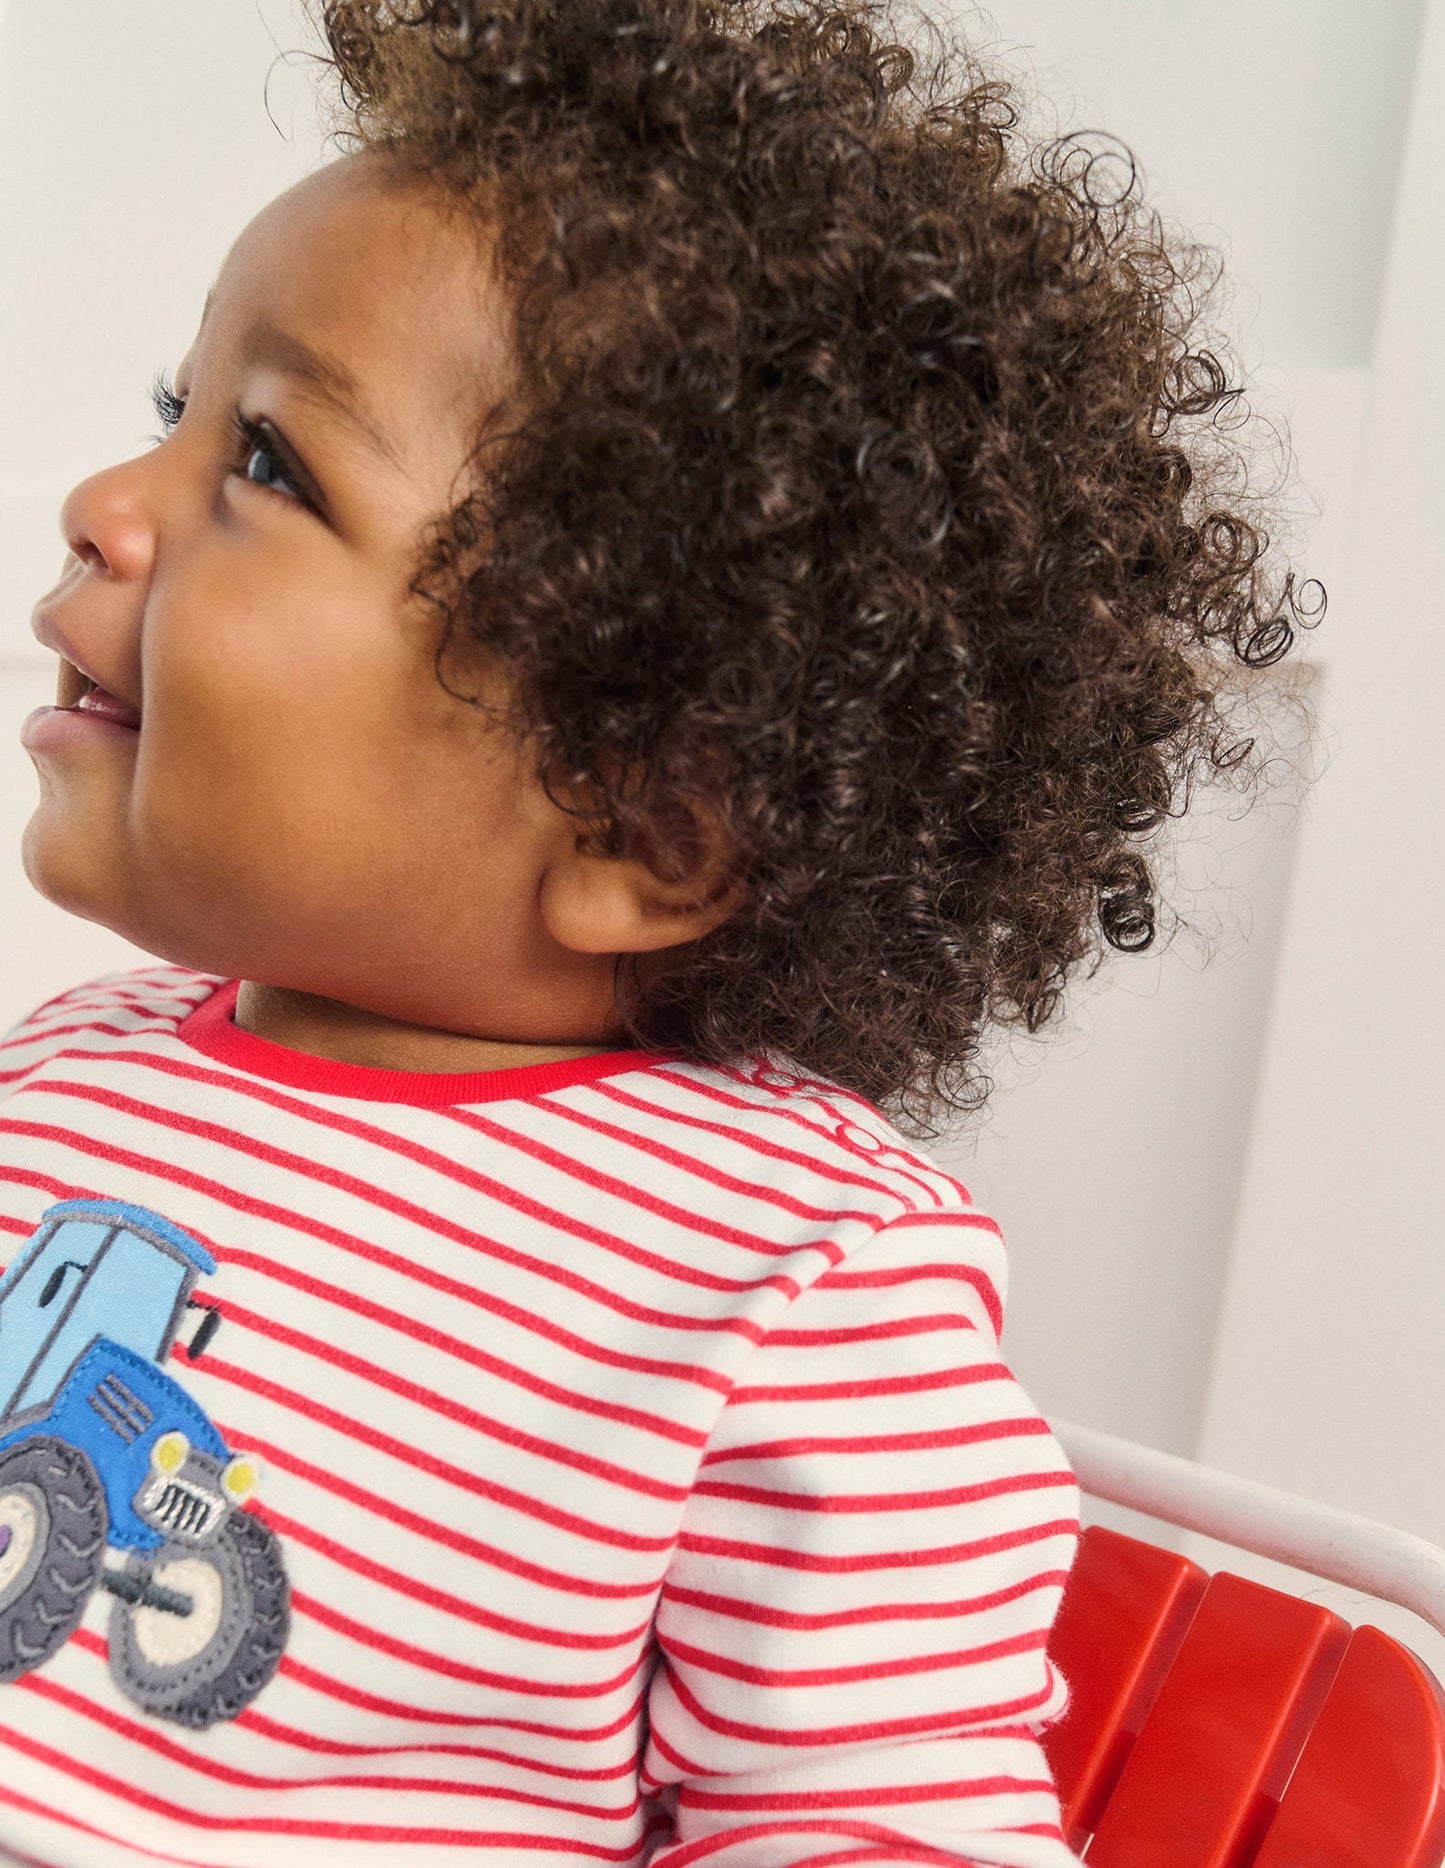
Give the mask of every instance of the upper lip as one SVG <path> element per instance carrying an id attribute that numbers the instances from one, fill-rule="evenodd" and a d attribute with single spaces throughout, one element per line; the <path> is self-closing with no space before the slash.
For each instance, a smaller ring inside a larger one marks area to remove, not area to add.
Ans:
<path id="1" fill-rule="evenodd" d="M 140 714 L 138 705 L 109 685 L 79 656 L 68 638 L 51 615 L 38 606 L 31 618 L 32 632 L 40 643 L 62 657 L 97 688 L 113 695 Z"/>

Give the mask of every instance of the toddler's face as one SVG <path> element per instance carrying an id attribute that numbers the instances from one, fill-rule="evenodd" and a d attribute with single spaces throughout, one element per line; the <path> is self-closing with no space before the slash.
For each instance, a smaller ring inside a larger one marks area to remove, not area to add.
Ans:
<path id="1" fill-rule="evenodd" d="M 611 961 L 558 947 L 538 916 L 538 892 L 553 855 L 575 842 L 573 823 L 547 801 L 512 742 L 440 688 L 432 668 L 438 621 L 407 592 L 421 528 L 453 503 L 480 415 L 504 388 L 507 359 L 494 289 L 474 228 L 375 154 L 337 162 L 270 205 L 239 237 L 173 385 L 185 412 L 164 444 L 82 482 L 61 513 L 69 555 L 59 584 L 35 609 L 35 633 L 62 656 L 59 707 L 31 716 L 24 731 L 43 794 L 24 841 L 27 873 L 46 896 L 170 961 L 357 1003 L 396 1020 L 501 1036 L 591 1039 L 608 1026 Z"/>

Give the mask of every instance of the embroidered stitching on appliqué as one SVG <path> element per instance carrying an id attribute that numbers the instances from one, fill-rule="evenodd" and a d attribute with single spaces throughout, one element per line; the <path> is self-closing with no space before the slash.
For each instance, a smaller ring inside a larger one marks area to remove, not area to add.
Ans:
<path id="1" fill-rule="evenodd" d="M 96 1587 L 111 1593 L 110 1665 L 118 1685 L 143 1711 L 195 1729 L 237 1716 L 274 1676 L 289 1634 L 289 1584 L 279 1539 L 259 1517 L 242 1508 L 256 1481 L 256 1461 L 231 1451 L 205 1412 L 163 1366 L 198 1279 L 216 1270 L 210 1252 L 182 1228 L 146 1208 L 115 1200 L 72 1200 L 53 1205 L 0 1280 L 0 1683 L 11 1681 L 46 1662 L 73 1634 Z M 207 1341 L 216 1328 L 213 1310 L 202 1325 Z"/>

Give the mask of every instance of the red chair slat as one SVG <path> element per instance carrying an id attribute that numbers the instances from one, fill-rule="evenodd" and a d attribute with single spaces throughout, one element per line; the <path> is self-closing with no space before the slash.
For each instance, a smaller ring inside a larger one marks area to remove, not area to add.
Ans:
<path id="1" fill-rule="evenodd" d="M 1248 1868 L 1349 1641 L 1348 1624 L 1320 1607 L 1223 1573 L 1212 1579 L 1098 1823 L 1088 1855 L 1089 1868 Z"/>
<path id="2" fill-rule="evenodd" d="M 1095 1826 L 1208 1583 L 1206 1572 L 1186 1558 L 1097 1526 L 1084 1531 L 1052 1634 L 1049 1653 L 1070 1687 L 1069 1707 L 1063 1719 L 1045 1730 L 1042 1741 L 1063 1803 L 1065 1838 L 1076 1850 Z"/>
<path id="3" fill-rule="evenodd" d="M 1445 1849 L 1445 1704 L 1436 1681 L 1408 1650 L 1370 1626 L 1356 1630 L 1258 1855 L 1257 1868 L 1439 1868 Z"/>

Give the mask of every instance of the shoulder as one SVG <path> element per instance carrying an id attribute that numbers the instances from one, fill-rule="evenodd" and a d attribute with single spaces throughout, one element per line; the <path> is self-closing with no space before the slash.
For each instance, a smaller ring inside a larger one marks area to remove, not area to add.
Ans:
<path id="1" fill-rule="evenodd" d="M 881 1214 L 892 1216 L 969 1202 L 966 1188 L 921 1149 L 906 1139 L 875 1106 L 837 1084 L 802 1075 L 787 1065 L 760 1058 L 724 1066 L 669 1059 L 631 1078 L 633 1118 L 641 1124 L 687 1125 L 699 1153 L 748 1150 L 775 1180 L 811 1175 L 821 1186 L 869 1196 Z"/>
<path id="2" fill-rule="evenodd" d="M 996 1221 L 975 1205 L 965 1185 L 865 1099 L 829 1081 L 808 1077 L 782 1062 L 755 1058 L 729 1067 L 666 1059 L 603 1092 L 614 1098 L 625 1082 L 628 1124 L 659 1147 L 680 1146 L 719 1182 L 716 1192 L 753 1190 L 798 1216 L 797 1242 L 807 1246 L 812 1268 L 796 1260 L 789 1268 L 805 1288 L 862 1303 L 882 1315 L 925 1283 L 973 1286 L 980 1322 L 999 1330 L 1006 1279 L 1002 1238 Z"/>
<path id="3" fill-rule="evenodd" d="M 221 983 L 217 976 L 200 974 L 184 968 L 157 963 L 150 967 L 106 975 L 69 989 L 45 1001 L 0 1040 L 0 1075 L 9 1078 L 83 1039 L 126 1037 L 147 1031 L 173 1030 Z"/>

